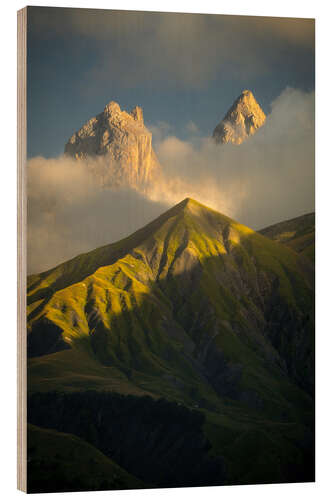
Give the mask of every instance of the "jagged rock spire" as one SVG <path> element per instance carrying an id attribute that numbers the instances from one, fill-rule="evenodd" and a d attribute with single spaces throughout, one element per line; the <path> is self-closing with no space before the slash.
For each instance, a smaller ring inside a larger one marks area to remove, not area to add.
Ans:
<path id="1" fill-rule="evenodd" d="M 229 143 L 240 144 L 246 139 L 257 131 L 265 122 L 266 116 L 250 90 L 244 90 L 228 111 L 223 119 L 216 127 L 213 133 L 213 137 L 216 143 L 221 144 Z"/>
<path id="2" fill-rule="evenodd" d="M 120 186 L 141 187 L 149 182 L 160 168 L 158 161 L 152 147 L 152 133 L 144 126 L 143 109 L 136 105 L 131 112 L 122 111 L 117 102 L 111 101 L 104 108 L 103 112 L 87 121 L 68 141 L 65 147 L 65 153 L 77 159 L 105 157 L 103 176 L 103 183 L 113 187 Z"/>

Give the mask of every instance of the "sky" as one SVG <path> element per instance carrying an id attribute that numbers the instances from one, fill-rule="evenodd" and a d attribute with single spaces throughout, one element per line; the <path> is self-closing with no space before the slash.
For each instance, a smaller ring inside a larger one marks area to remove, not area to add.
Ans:
<path id="1" fill-rule="evenodd" d="M 28 274 L 43 271 L 78 254 L 125 237 L 183 199 L 189 196 L 255 229 L 261 228 L 314 210 L 314 20 L 253 17 L 42 8 L 28 10 Z M 103 189 L 84 161 L 78 169 L 76 162 L 62 155 L 68 138 L 111 100 L 117 101 L 122 109 L 131 110 L 136 104 L 143 108 L 145 123 L 152 132 L 154 148 L 163 169 L 163 178 L 146 194 L 131 190 L 112 191 Z M 267 116 L 266 124 L 252 137 L 239 146 L 229 145 L 218 147 L 210 139 L 214 128 L 243 89 L 251 89 Z"/>
<path id="2" fill-rule="evenodd" d="M 163 121 L 171 127 L 172 133 L 181 139 L 188 139 L 188 123 L 194 122 L 204 137 L 210 134 L 242 89 L 251 89 L 265 112 L 269 112 L 271 103 L 287 87 L 309 91 L 314 89 L 314 21 L 310 19 L 272 18 L 259 17 L 163 13 L 30 7 L 28 18 L 28 156 L 54 157 L 61 154 L 68 139 L 86 120 L 103 110 L 105 104 L 113 100 L 128 110 L 139 104 L 144 110 L 145 122 L 152 125 Z"/>

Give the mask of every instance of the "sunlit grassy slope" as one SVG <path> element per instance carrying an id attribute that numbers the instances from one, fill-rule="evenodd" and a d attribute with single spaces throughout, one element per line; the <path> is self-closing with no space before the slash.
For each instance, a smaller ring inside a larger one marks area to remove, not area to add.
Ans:
<path id="1" fill-rule="evenodd" d="M 274 241 L 284 244 L 298 253 L 309 258 L 313 263 L 315 258 L 315 213 L 311 213 L 302 216 L 278 223 L 263 229 L 259 231 L 260 233 Z"/>
<path id="2" fill-rule="evenodd" d="M 79 256 L 47 272 L 28 277 L 28 345 L 30 357 L 28 375 L 29 392 L 56 390 L 62 392 L 84 391 L 88 389 L 112 391 L 139 396 L 163 397 L 204 412 L 207 420 L 206 432 L 214 447 L 213 452 L 227 457 L 229 476 L 235 483 L 237 474 L 240 481 L 273 480 L 287 477 L 276 470 L 277 463 L 283 462 L 284 471 L 288 469 L 283 449 L 290 449 L 294 460 L 300 454 L 300 469 L 303 463 L 301 443 L 312 430 L 313 394 L 314 320 L 313 267 L 307 259 L 286 246 L 272 240 L 191 199 L 186 199 L 151 223 L 125 239 Z M 253 464 L 257 458 L 257 442 L 274 451 L 269 474 L 258 476 L 258 471 L 237 460 L 237 455 L 231 451 L 233 446 L 243 447 Z"/>
<path id="3" fill-rule="evenodd" d="M 282 327 L 277 339 L 270 339 L 269 322 L 278 309 L 274 304 L 278 299 L 282 317 L 302 331 L 305 354 L 311 350 L 311 319 L 300 321 L 301 314 L 312 309 L 311 269 L 306 261 L 290 250 L 269 240 L 232 220 L 191 200 L 187 199 L 147 226 L 125 240 L 80 256 L 48 272 L 29 278 L 28 307 L 29 342 L 32 354 L 50 354 L 54 350 L 71 347 L 71 351 L 52 354 L 45 360 L 33 359 L 29 373 L 32 386 L 53 386 L 59 377 L 64 388 L 81 387 L 82 377 L 96 388 L 96 372 L 104 379 L 106 369 L 111 377 L 150 391 L 178 397 L 196 390 L 206 398 L 213 399 L 218 388 L 210 389 L 212 381 L 207 385 L 207 374 L 203 375 L 202 365 L 231 365 L 242 363 L 241 373 L 235 375 L 242 389 L 265 393 L 273 384 L 264 384 L 263 380 L 286 375 L 289 363 L 294 377 L 304 376 L 307 361 L 302 353 L 293 352 L 293 338 L 284 337 Z M 68 370 L 53 368 L 58 364 L 63 366 L 66 355 Z M 304 363 L 301 375 L 298 370 L 299 362 Z M 54 330 L 53 337 L 49 333 L 51 326 Z M 43 366 L 48 373 L 47 378 L 43 373 Z M 64 381 L 64 371 L 69 375 Z"/>

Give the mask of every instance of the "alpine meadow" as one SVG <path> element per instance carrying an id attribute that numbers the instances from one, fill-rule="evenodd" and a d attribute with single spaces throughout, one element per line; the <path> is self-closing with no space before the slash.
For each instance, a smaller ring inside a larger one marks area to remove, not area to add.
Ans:
<path id="1" fill-rule="evenodd" d="M 314 132 L 314 19 L 302 19 L 34 7 L 27 7 L 28 56 L 27 267 L 27 491 L 32 493 L 307 482 L 315 481 L 315 265 Z"/>

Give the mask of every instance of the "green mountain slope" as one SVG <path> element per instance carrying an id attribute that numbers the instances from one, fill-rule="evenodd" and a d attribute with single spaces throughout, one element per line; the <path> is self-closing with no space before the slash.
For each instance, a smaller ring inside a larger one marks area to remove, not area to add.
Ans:
<path id="1" fill-rule="evenodd" d="M 122 241 L 79 256 L 45 273 L 28 277 L 28 350 L 30 355 L 28 381 L 30 393 L 54 391 L 70 393 L 92 390 L 128 394 L 138 398 L 149 395 L 155 400 L 163 398 L 202 412 L 206 419 L 206 434 L 212 446 L 212 455 L 227 457 L 227 481 L 250 481 L 309 480 L 295 471 L 288 478 L 288 460 L 282 450 L 292 447 L 291 457 L 298 456 L 300 470 L 306 471 L 305 463 L 311 463 L 311 442 L 313 409 L 314 319 L 313 266 L 303 256 L 190 199 L 186 199 L 151 223 Z M 245 446 L 254 464 L 258 452 L 256 439 L 263 441 L 262 450 L 274 450 L 273 463 L 265 461 L 270 472 L 249 471 L 245 462 L 231 452 L 234 445 Z M 298 437 L 290 438 L 296 424 Z M 128 472 L 138 477 L 135 467 Z"/>
<path id="2" fill-rule="evenodd" d="M 259 233 L 275 241 L 286 245 L 290 248 L 308 258 L 313 262 L 315 258 L 315 213 L 311 213 L 302 216 L 278 223 L 263 229 L 259 231 Z"/>
<path id="3" fill-rule="evenodd" d="M 118 489 L 131 488 L 135 489 L 147 487 L 143 482 L 133 477 L 94 447 L 83 440 L 71 434 L 61 433 L 51 429 L 44 429 L 28 424 L 28 452 L 29 456 L 28 469 L 28 493 L 99 490 L 104 489 Z M 49 467 L 43 467 L 46 463 Z"/>

